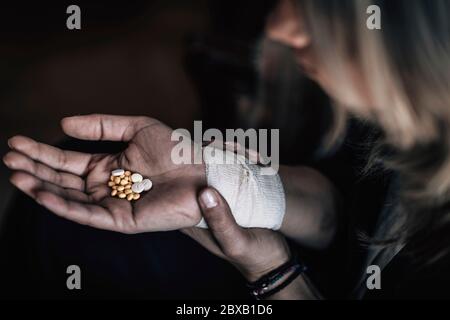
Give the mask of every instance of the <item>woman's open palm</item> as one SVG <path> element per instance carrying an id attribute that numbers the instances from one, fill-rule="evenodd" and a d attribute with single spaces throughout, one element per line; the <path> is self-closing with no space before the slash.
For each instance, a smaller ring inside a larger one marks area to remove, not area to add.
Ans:
<path id="1" fill-rule="evenodd" d="M 70 136 L 85 140 L 128 141 L 128 147 L 120 154 L 89 154 L 59 149 L 22 136 L 13 137 L 9 141 L 9 145 L 12 150 L 4 158 L 5 164 L 15 172 L 11 178 L 12 183 L 39 203 L 60 216 L 76 222 L 98 228 L 127 233 L 134 233 L 152 231 L 165 231 L 194 226 L 201 220 L 201 214 L 197 202 L 197 191 L 206 185 L 204 169 L 202 165 L 174 164 L 171 159 L 172 148 L 177 142 L 171 141 L 171 129 L 157 120 L 145 117 L 136 117 L 101 115 L 90 115 L 65 118 L 61 121 L 64 132 Z M 131 202 L 110 196 L 110 189 L 107 184 L 112 170 L 120 168 L 140 173 L 151 179 L 154 187 L 150 191 L 142 193 L 140 200 Z"/>

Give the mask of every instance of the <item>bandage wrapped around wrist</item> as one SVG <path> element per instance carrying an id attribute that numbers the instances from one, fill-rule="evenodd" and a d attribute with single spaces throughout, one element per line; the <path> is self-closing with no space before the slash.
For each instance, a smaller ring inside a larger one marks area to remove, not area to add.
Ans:
<path id="1" fill-rule="evenodd" d="M 274 170 L 271 174 L 267 174 L 267 170 L 272 169 L 255 164 L 251 164 L 245 156 L 226 150 L 214 147 L 208 146 L 203 149 L 203 160 L 205 164 L 207 182 L 208 186 L 214 187 L 226 200 L 238 225 L 247 228 L 265 228 L 277 230 L 281 227 L 285 212 L 285 196 L 283 186 L 279 176 Z M 203 218 L 196 227 L 207 228 L 206 223 Z M 261 170 L 266 170 L 263 175 Z"/>

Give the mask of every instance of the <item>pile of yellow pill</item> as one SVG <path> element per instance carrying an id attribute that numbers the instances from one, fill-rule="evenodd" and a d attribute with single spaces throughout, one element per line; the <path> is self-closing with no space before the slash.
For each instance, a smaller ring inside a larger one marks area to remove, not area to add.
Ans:
<path id="1" fill-rule="evenodd" d="M 140 198 L 142 192 L 150 190 L 152 187 L 152 183 L 150 179 L 144 179 L 141 174 L 137 173 L 132 173 L 131 171 L 120 169 L 116 169 L 111 172 L 110 180 L 107 185 L 111 188 L 111 197 L 117 197 L 121 199 L 127 199 L 128 201 L 137 200 Z"/>

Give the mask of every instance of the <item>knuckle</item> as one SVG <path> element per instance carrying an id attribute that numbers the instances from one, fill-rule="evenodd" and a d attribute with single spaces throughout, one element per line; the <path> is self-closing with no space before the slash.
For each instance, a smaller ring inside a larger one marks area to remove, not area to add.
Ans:
<path id="1" fill-rule="evenodd" d="M 55 184 L 63 186 L 65 186 L 65 181 L 64 177 L 62 173 L 55 173 L 54 177 L 55 181 Z"/>
<path id="2" fill-rule="evenodd" d="M 41 159 L 44 157 L 45 153 L 45 152 L 42 147 L 42 144 L 39 143 L 35 141 L 34 140 L 29 148 L 31 154 L 37 155 L 35 156 L 39 159 Z"/>
<path id="3" fill-rule="evenodd" d="M 32 173 L 38 177 L 41 178 L 43 178 L 43 168 L 42 168 L 40 163 L 36 162 L 31 162 L 30 164 L 29 162 L 29 167 L 27 169 Z"/>
<path id="4" fill-rule="evenodd" d="M 60 168 L 63 170 L 68 169 L 66 168 L 67 162 L 66 156 L 64 152 L 58 152 L 57 155 L 57 162 Z"/>

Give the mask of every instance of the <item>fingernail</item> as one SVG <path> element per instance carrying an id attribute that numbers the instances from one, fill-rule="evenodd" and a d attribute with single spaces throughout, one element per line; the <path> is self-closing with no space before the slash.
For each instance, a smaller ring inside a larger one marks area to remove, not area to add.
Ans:
<path id="1" fill-rule="evenodd" d="M 212 208 L 216 207 L 218 203 L 215 194 L 210 190 L 206 190 L 201 194 L 200 199 L 205 207 L 209 209 Z"/>

